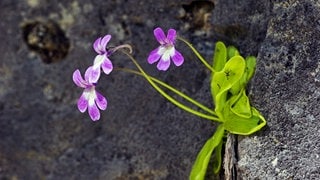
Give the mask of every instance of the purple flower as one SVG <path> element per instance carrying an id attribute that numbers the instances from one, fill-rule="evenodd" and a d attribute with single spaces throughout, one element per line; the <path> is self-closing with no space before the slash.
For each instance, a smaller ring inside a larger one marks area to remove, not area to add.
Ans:
<path id="1" fill-rule="evenodd" d="M 88 80 L 92 83 L 96 83 L 98 80 L 100 76 L 101 68 L 105 74 L 109 74 L 113 69 L 113 65 L 108 57 L 112 53 L 107 50 L 107 45 L 111 38 L 111 35 L 105 35 L 104 37 L 100 37 L 97 39 L 95 41 L 93 45 L 94 50 L 99 54 L 95 57 L 91 73 Z"/>
<path id="2" fill-rule="evenodd" d="M 168 30 L 167 36 L 166 37 L 162 29 L 158 27 L 154 31 L 154 35 L 157 40 L 160 44 L 160 46 L 152 51 L 149 55 L 148 58 L 148 64 L 152 64 L 158 61 L 157 68 L 160 70 L 166 71 L 169 68 L 170 64 L 170 59 L 172 59 L 173 63 L 177 66 L 179 66 L 183 64 L 184 60 L 184 58 L 181 53 L 176 50 L 174 46 L 176 37 L 176 30 L 172 29 Z"/>
<path id="3" fill-rule="evenodd" d="M 107 108 L 107 102 L 106 98 L 97 91 L 95 89 L 96 84 L 89 81 L 89 77 L 92 72 L 92 66 L 86 70 L 84 79 L 83 79 L 79 70 L 77 69 L 73 74 L 73 80 L 75 84 L 79 87 L 84 88 L 84 90 L 77 103 L 77 104 L 79 111 L 83 113 L 88 109 L 88 112 L 92 120 L 95 121 L 100 119 L 100 114 L 99 109 L 104 110 Z"/>

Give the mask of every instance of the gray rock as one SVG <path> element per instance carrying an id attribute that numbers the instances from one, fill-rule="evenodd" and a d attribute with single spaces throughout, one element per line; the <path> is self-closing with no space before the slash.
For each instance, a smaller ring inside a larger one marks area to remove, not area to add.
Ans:
<path id="1" fill-rule="evenodd" d="M 238 163 L 241 176 L 245 179 L 320 179 L 320 147 L 319 143 L 320 131 L 320 127 L 318 122 L 320 118 L 319 102 L 320 96 L 319 85 L 319 44 L 318 39 L 320 38 L 319 23 L 319 5 L 318 1 L 287 1 L 285 2 L 274 2 L 273 5 L 271 18 L 268 24 L 267 35 L 261 46 L 258 56 L 258 68 L 255 77 L 252 82 L 251 90 L 253 102 L 263 113 L 268 121 L 267 128 L 259 133 L 248 138 L 243 138 L 239 144 L 239 153 L 240 159 Z"/>

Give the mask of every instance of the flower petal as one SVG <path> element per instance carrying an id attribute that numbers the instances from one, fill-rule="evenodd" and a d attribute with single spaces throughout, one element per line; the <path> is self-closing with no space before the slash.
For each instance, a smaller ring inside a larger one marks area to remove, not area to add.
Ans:
<path id="1" fill-rule="evenodd" d="M 100 66 L 99 66 L 95 68 L 92 67 L 90 71 L 88 72 L 90 72 L 87 77 L 88 78 L 88 82 L 92 84 L 95 83 L 97 83 L 98 79 L 99 80 L 101 73 Z"/>
<path id="2" fill-rule="evenodd" d="M 109 42 L 111 38 L 111 35 L 105 35 L 102 39 L 100 43 L 101 46 L 100 47 L 102 48 L 103 52 L 106 52 L 107 45 Z"/>
<path id="3" fill-rule="evenodd" d="M 172 60 L 176 66 L 178 66 L 182 65 L 184 61 L 184 57 L 182 55 L 179 51 L 175 50 L 173 56 L 171 56 Z"/>
<path id="4" fill-rule="evenodd" d="M 96 39 L 93 45 L 94 50 L 99 54 L 103 54 L 107 52 L 106 47 L 111 38 L 111 35 L 106 35 L 102 38 L 103 37 L 98 37 L 100 38 Z"/>
<path id="5" fill-rule="evenodd" d="M 173 55 L 175 50 L 174 47 L 169 47 L 169 48 L 167 47 L 165 48 L 164 48 L 160 50 L 162 54 L 161 60 L 166 61 L 170 61 L 171 56 Z"/>
<path id="6" fill-rule="evenodd" d="M 157 65 L 158 70 L 162 70 L 165 71 L 169 68 L 170 64 L 170 60 L 168 60 L 166 61 L 161 58 Z"/>
<path id="7" fill-rule="evenodd" d="M 78 68 L 75 72 L 74 70 L 73 76 L 73 80 L 75 84 L 79 87 L 86 88 L 87 83 L 85 81 L 82 77 L 80 72 Z"/>
<path id="8" fill-rule="evenodd" d="M 89 77 L 91 74 L 92 69 L 93 71 L 93 66 L 89 66 L 86 70 L 85 75 L 84 74 L 85 81 L 89 82 L 88 81 Z"/>
<path id="9" fill-rule="evenodd" d="M 159 26 L 158 28 L 154 29 L 154 35 L 157 40 L 161 45 L 165 44 L 166 37 L 163 31 Z"/>
<path id="10" fill-rule="evenodd" d="M 85 93 L 82 93 L 82 94 L 78 100 L 77 104 L 79 111 L 83 113 L 84 112 L 85 112 L 88 106 L 88 99 L 87 101 Z"/>
<path id="11" fill-rule="evenodd" d="M 150 52 L 150 53 L 147 60 L 149 64 L 152 64 L 156 62 L 160 59 L 161 55 L 162 54 L 159 54 L 160 47 L 157 48 Z"/>
<path id="12" fill-rule="evenodd" d="M 100 113 L 98 107 L 97 108 L 96 104 L 92 104 L 94 105 L 89 105 L 88 107 L 88 111 L 90 118 L 94 121 L 96 121 L 100 119 Z"/>
<path id="13" fill-rule="evenodd" d="M 170 29 L 168 30 L 167 39 L 168 39 L 170 43 L 174 44 L 176 37 L 176 30 L 172 29 Z"/>
<path id="14" fill-rule="evenodd" d="M 101 54 L 103 55 L 97 55 L 94 60 L 93 64 L 93 68 L 95 68 L 100 67 L 103 62 L 107 57 L 106 58 L 106 54 Z"/>
<path id="15" fill-rule="evenodd" d="M 101 53 L 100 48 L 101 39 L 103 38 L 99 37 L 100 38 L 96 39 L 93 45 L 94 50 L 99 54 Z"/>
<path id="16" fill-rule="evenodd" d="M 96 91 L 96 97 L 95 101 L 99 109 L 100 108 L 101 110 L 105 110 L 107 107 L 107 101 L 105 97 L 103 95 Z"/>
<path id="17" fill-rule="evenodd" d="M 101 65 L 102 69 L 103 70 L 105 74 L 110 74 L 113 69 L 113 65 L 109 58 L 105 57 L 105 58 Z"/>

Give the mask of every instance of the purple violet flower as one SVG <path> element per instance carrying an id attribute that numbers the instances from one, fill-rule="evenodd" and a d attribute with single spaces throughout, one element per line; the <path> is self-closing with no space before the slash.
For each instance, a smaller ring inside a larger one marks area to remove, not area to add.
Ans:
<path id="1" fill-rule="evenodd" d="M 179 66 L 183 64 L 184 60 L 184 58 L 181 53 L 176 50 L 174 46 L 176 37 L 176 30 L 172 29 L 168 30 L 167 36 L 165 36 L 164 32 L 161 28 L 157 27 L 159 28 L 154 29 L 154 35 L 156 39 L 160 44 L 160 46 L 152 51 L 149 55 L 148 58 L 148 64 L 152 64 L 158 61 L 157 68 L 160 70 L 166 71 L 169 68 L 170 64 L 170 59 L 172 59 L 173 63 L 177 66 Z"/>
<path id="2" fill-rule="evenodd" d="M 111 55 L 111 54 L 112 53 L 107 50 L 107 45 L 111 38 L 111 35 L 105 35 L 104 37 L 100 37 L 97 39 L 95 41 L 93 45 L 94 50 L 99 54 L 95 57 L 91 73 L 88 80 L 92 83 L 96 83 L 98 80 L 100 76 L 101 68 L 105 74 L 110 74 L 110 73 L 113 69 L 113 65 L 110 59 L 107 57 Z"/>
<path id="3" fill-rule="evenodd" d="M 77 69 L 73 74 L 73 80 L 75 84 L 79 87 L 84 88 L 84 90 L 77 103 L 77 104 L 79 111 L 83 113 L 88 109 L 89 116 L 90 116 L 93 121 L 96 121 L 100 119 L 100 113 L 99 109 L 104 110 L 107 108 L 107 102 L 106 98 L 97 91 L 95 89 L 96 83 L 92 83 L 89 81 L 89 77 L 92 72 L 92 66 L 86 70 L 85 74 L 84 79 L 83 79 L 79 70 Z"/>

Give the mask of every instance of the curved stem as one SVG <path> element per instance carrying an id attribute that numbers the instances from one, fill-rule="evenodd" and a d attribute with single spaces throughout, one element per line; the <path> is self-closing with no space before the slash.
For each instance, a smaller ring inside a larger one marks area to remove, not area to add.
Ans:
<path id="1" fill-rule="evenodd" d="M 215 72 L 211 65 L 207 63 L 207 62 L 200 54 L 193 46 L 193 45 L 183 38 L 181 37 L 177 37 L 178 40 L 180 40 L 186 44 L 195 54 L 199 59 L 210 71 Z"/>
<path id="2" fill-rule="evenodd" d="M 151 79 L 137 62 L 131 55 L 124 51 L 121 51 L 125 54 L 126 54 L 139 70 L 144 78 L 152 85 L 152 87 L 156 90 L 163 96 L 172 103 L 184 110 L 197 116 L 207 119 L 219 122 L 223 122 L 223 121 L 216 117 L 211 115 L 204 114 L 200 112 L 194 110 L 190 108 L 179 102 L 173 98 L 165 92 Z"/>
<path id="3" fill-rule="evenodd" d="M 124 45 L 120 45 L 116 47 L 110 48 L 108 51 L 109 54 L 113 54 L 115 52 L 120 49 L 127 48 L 128 49 L 130 54 L 132 53 L 132 46 L 128 44 L 122 44 Z"/>
<path id="4" fill-rule="evenodd" d="M 154 77 L 150 76 L 149 77 L 150 79 L 160 85 L 166 88 L 180 96 L 188 101 L 193 104 L 205 111 L 215 116 L 217 116 L 214 110 L 212 110 L 207 107 L 203 105 L 197 101 L 191 98 L 185 94 L 181 92 L 175 88 L 174 88 L 166 83 Z M 133 73 L 138 75 L 143 76 L 143 74 L 137 71 L 129 69 L 123 68 L 118 68 L 116 69 L 122 70 L 126 72 Z"/>

